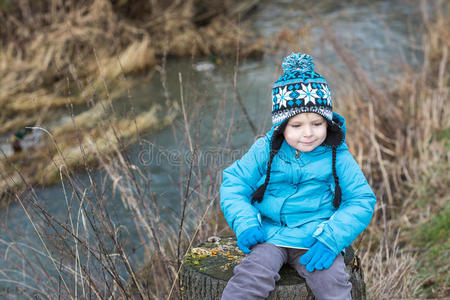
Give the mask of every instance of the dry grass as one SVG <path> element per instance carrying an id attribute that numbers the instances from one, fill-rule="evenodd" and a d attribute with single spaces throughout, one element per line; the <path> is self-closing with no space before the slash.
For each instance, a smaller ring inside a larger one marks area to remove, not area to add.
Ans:
<path id="1" fill-rule="evenodd" d="M 375 251 L 363 251 L 361 254 L 361 262 L 365 270 L 365 279 L 368 284 L 368 292 L 367 290 L 368 299 L 390 299 L 399 298 L 403 299 L 413 297 L 417 292 L 420 285 L 416 267 L 418 262 L 416 254 L 401 250 L 398 239 L 398 230 L 394 229 L 392 233 L 389 237 L 389 244 L 380 245 Z"/>
<path id="2" fill-rule="evenodd" d="M 182 1 L 121 1 L 117 3 L 105 0 L 92 0 L 79 3 L 65 3 L 55 0 L 26 1 L 16 2 L 1 2 L 6 13 L 0 15 L 0 22 L 5 25 L 0 30 L 3 39 L 0 45 L 0 134 L 9 134 L 32 123 L 38 125 L 52 120 L 56 109 L 90 103 L 93 107 L 82 116 L 77 116 L 81 124 L 74 124 L 69 120 L 57 128 L 49 128 L 73 167 L 79 167 L 81 148 L 74 143 L 78 140 L 84 145 L 88 139 L 98 139 L 104 130 L 97 122 L 107 114 L 109 103 L 134 85 L 131 74 L 139 74 L 159 67 L 162 57 L 175 56 L 229 55 L 234 53 L 238 36 L 241 41 L 241 55 L 251 55 L 259 52 L 258 44 L 250 43 L 252 37 L 244 32 L 238 24 L 238 15 L 246 13 L 253 6 L 244 7 L 233 1 L 216 5 L 205 4 L 200 0 Z M 21 165 L 23 173 L 31 183 L 52 184 L 58 179 L 56 167 L 50 167 L 49 176 L 43 176 L 41 164 L 30 169 L 27 162 L 32 158 L 48 165 L 49 161 L 43 158 L 48 153 L 34 153 L 12 157 L 11 162 Z M 22 187 L 5 160 L 0 160 L 0 168 L 3 172 L 0 184 L 2 193 Z M 128 129 L 130 121 L 124 120 L 116 123 L 125 138 L 137 135 Z M 142 131 L 155 127 L 154 119 L 148 121 L 139 124 Z M 159 120 L 159 128 L 173 118 L 173 113 Z M 95 155 L 89 153 L 87 162 L 96 162 Z M 53 161 L 59 161 L 57 152 L 52 148 Z M 87 135 L 74 139 L 74 132 Z M 156 105 L 148 115 L 152 115 L 159 109 Z M 131 8 L 139 6 L 142 10 L 137 11 Z M 139 120 L 145 120 L 143 114 Z M 83 151 L 90 151 L 89 147 Z"/>
<path id="3" fill-rule="evenodd" d="M 19 126 L 49 118 L 53 108 L 65 106 L 67 94 L 72 93 L 72 104 L 88 103 L 96 94 L 104 95 L 103 80 L 107 81 L 108 85 L 120 90 L 121 74 L 129 74 L 146 71 L 160 63 L 160 58 L 164 55 L 174 56 L 233 55 L 238 36 L 247 42 L 242 47 L 243 54 L 255 54 L 255 44 L 249 42 L 251 37 L 243 33 L 235 21 L 238 13 L 244 14 L 250 7 L 240 9 L 236 1 L 230 1 L 225 4 L 215 5 L 209 4 L 205 6 L 207 14 L 203 11 L 198 11 L 202 4 L 202 0 L 178 1 L 122 1 L 116 4 L 106 0 L 92 0 L 79 3 L 65 3 L 55 0 L 40 0 L 35 3 L 27 0 L 16 4 L 13 1 L 1 16 L 3 39 L 0 50 L 0 122 L 9 122 L 0 128 L 0 133 L 5 133 Z M 126 11 L 135 7 L 142 7 L 137 18 L 135 12 Z M 199 16 L 204 24 L 198 26 Z M 17 114 L 24 117 L 16 118 Z"/>
<path id="4" fill-rule="evenodd" d="M 38 184 L 44 186 L 56 183 L 60 180 L 60 169 L 61 165 L 74 170 L 81 169 L 98 164 L 99 154 L 107 155 L 111 153 L 114 148 L 118 146 L 119 141 L 129 144 L 134 143 L 138 140 L 139 134 L 151 130 L 158 130 L 166 127 L 172 123 L 178 112 L 178 107 L 176 103 L 169 110 L 158 105 L 154 105 L 149 111 L 141 113 L 129 119 L 116 120 L 107 109 L 108 101 L 99 103 L 88 111 L 74 117 L 71 122 L 60 127 L 52 133 L 48 132 L 45 128 L 34 127 L 34 130 L 43 130 L 46 136 L 45 149 L 37 149 L 33 151 L 26 151 L 0 161 L 0 168 L 2 175 L 0 183 L 0 189 L 4 193 L 24 189 L 24 183 L 17 175 L 16 168 L 18 168 L 29 184 Z"/>
<path id="5" fill-rule="evenodd" d="M 7 26 L 0 29 L 3 34 L 0 56 L 0 134 L 7 134 L 31 124 L 41 124 L 53 119 L 55 109 L 89 103 L 93 107 L 76 118 L 74 124 L 70 120 L 56 128 L 48 128 L 72 167 L 82 168 L 81 152 L 93 150 L 86 146 L 88 140 L 110 139 L 111 132 L 105 131 L 101 123 L 110 116 L 110 103 L 134 84 L 130 75 L 157 68 L 163 56 L 176 56 L 229 55 L 234 53 L 238 37 L 241 41 L 241 55 L 251 55 L 259 52 L 258 44 L 250 43 L 252 37 L 244 32 L 237 23 L 239 14 L 245 14 L 256 2 L 249 2 L 250 6 L 245 7 L 234 1 L 212 5 L 199 0 L 183 1 L 121 1 L 117 3 L 105 0 L 93 0 L 80 3 L 65 3 L 55 0 L 4 2 L 5 14 L 0 14 L 0 21 Z M 51 184 L 58 180 L 58 170 L 56 166 L 61 159 L 54 149 L 50 149 L 53 165 L 45 157 L 49 155 L 39 150 L 32 154 L 17 155 L 11 158 L 12 163 L 20 165 L 23 173 L 31 184 Z M 154 118 L 155 112 L 161 108 L 156 106 L 148 113 L 149 121 L 144 123 L 145 115 L 137 117 L 141 132 L 164 126 L 173 119 L 176 109 L 160 120 Z M 5 192 L 22 187 L 6 161 L 1 159 L 0 166 L 4 176 L 0 180 L 0 190 Z M 131 130 L 132 122 L 128 120 L 114 121 L 123 138 L 137 137 Z M 87 162 L 96 163 L 95 154 L 89 153 Z M 27 164 L 31 159 L 43 162 L 32 167 Z M 142 10 L 135 11 L 131 8 L 140 6 Z"/>
<path id="6" fill-rule="evenodd" d="M 406 298 L 421 295 L 425 280 L 421 277 L 419 267 L 421 262 L 430 260 L 429 253 L 422 248 L 416 248 L 410 241 L 424 223 L 429 222 L 450 201 L 448 172 L 450 155 L 449 142 L 450 121 L 448 52 L 450 45 L 449 30 L 450 24 L 446 15 L 447 4 L 441 3 L 442 7 L 437 5 L 432 9 L 433 21 L 428 17 L 428 13 L 423 5 L 424 32 L 423 37 L 423 65 L 413 69 L 406 65 L 398 65 L 403 70 L 395 82 L 386 89 L 378 89 L 367 77 L 352 52 L 345 48 L 329 32 L 328 37 L 350 74 L 348 86 L 352 86 L 351 82 L 358 82 L 358 89 L 343 89 L 350 92 L 338 99 L 338 110 L 345 112 L 349 131 L 349 146 L 364 170 L 377 196 L 377 202 L 373 221 L 367 230 L 360 250 L 368 284 L 368 294 L 370 298 L 378 299 Z M 448 296 L 448 278 L 442 282 L 435 281 L 437 287 L 431 297 L 441 297 Z M 448 244 L 448 240 L 440 241 Z"/>

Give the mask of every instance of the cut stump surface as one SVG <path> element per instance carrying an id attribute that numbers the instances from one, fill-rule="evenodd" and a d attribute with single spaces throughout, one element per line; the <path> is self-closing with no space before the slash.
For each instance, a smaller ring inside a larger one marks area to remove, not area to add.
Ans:
<path id="1" fill-rule="evenodd" d="M 188 300 L 220 299 L 222 292 L 228 281 L 233 275 L 233 268 L 240 263 L 245 256 L 238 248 L 234 237 L 210 237 L 207 242 L 201 244 L 194 248 L 186 255 L 180 276 L 181 278 L 183 299 Z M 295 270 L 286 264 L 280 271 L 280 279 L 276 284 L 275 290 L 271 292 L 268 299 L 281 299 L 285 300 L 292 299 L 315 299 L 312 293 L 303 278 L 299 276 Z M 366 300 L 365 285 L 362 270 L 352 264 L 353 253 L 349 253 L 345 256 L 346 270 L 351 276 L 350 280 L 352 284 L 352 299 L 357 300 Z"/>

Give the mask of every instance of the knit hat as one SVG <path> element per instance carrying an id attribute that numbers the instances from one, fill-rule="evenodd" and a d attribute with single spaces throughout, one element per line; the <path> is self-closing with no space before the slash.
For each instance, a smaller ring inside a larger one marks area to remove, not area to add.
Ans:
<path id="1" fill-rule="evenodd" d="M 325 79 L 319 74 L 314 71 L 315 66 L 313 60 L 309 55 L 300 53 L 293 53 L 284 59 L 282 66 L 284 74 L 275 81 L 272 92 L 273 96 L 272 103 L 272 120 L 273 124 L 279 123 L 297 114 L 304 112 L 313 112 L 322 116 L 330 122 L 332 121 L 332 106 L 330 89 Z"/>
<path id="2" fill-rule="evenodd" d="M 337 147 L 343 140 L 344 135 L 337 120 L 333 119 L 332 102 L 330 89 L 325 79 L 319 74 L 314 71 L 315 66 L 313 60 L 309 55 L 301 53 L 293 53 L 285 58 L 282 64 L 283 71 L 283 75 L 275 81 L 272 91 L 272 120 L 274 128 L 270 144 L 270 154 L 267 168 L 266 181 L 252 194 L 252 202 L 261 202 L 270 179 L 270 172 L 273 159 L 281 147 L 284 137 L 283 133 L 289 119 L 297 114 L 307 112 L 316 113 L 324 117 L 328 124 L 327 131 L 327 136 L 323 144 L 332 147 L 332 169 L 335 182 L 335 192 L 334 207 L 338 207 L 341 199 L 339 181 L 336 172 L 336 151 Z"/>

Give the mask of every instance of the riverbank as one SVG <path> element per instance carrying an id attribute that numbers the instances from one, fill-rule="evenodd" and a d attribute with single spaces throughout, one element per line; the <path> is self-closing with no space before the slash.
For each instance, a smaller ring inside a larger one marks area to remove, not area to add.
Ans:
<path id="1" fill-rule="evenodd" d="M 133 80 L 134 75 L 142 76 L 149 72 L 165 72 L 164 65 L 167 57 L 234 57 L 238 52 L 241 57 L 260 56 L 263 52 L 261 42 L 245 30 L 245 17 L 260 1 L 217 1 L 213 3 L 201 0 L 177 2 L 157 1 L 121 1 L 95 0 L 78 3 L 65 3 L 47 0 L 35 1 L 3 1 L 0 23 L 7 24 L 0 29 L 1 42 L 0 51 L 0 135 L 8 136 L 27 126 L 43 127 L 45 133 L 37 148 L 7 157 L 0 155 L 0 190 L 4 194 L 0 198 L 6 199 L 5 195 L 21 191 L 27 184 L 44 186 L 54 184 L 59 178 L 59 169 L 62 163 L 68 169 L 79 169 L 96 162 L 96 156 L 111 148 L 111 144 L 102 144 L 105 139 L 117 147 L 122 139 L 125 144 L 135 142 L 139 133 L 158 129 L 171 123 L 178 111 L 178 99 L 165 99 L 147 112 L 137 115 L 130 115 L 121 120 L 115 120 L 113 109 L 117 96 L 128 92 L 140 80 Z M 71 117 L 55 122 L 55 112 L 66 110 Z M 93 141 L 101 145 L 101 151 L 96 151 L 88 144 Z M 84 111 L 80 114 L 73 114 L 73 110 Z"/>

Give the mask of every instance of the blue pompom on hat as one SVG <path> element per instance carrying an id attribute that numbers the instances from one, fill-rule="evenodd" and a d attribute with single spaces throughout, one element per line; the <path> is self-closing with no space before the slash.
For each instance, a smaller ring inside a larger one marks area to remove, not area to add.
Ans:
<path id="1" fill-rule="evenodd" d="M 273 124 L 281 123 L 293 116 L 305 112 L 313 112 L 322 116 L 331 124 L 333 123 L 332 118 L 332 102 L 330 89 L 325 79 L 319 74 L 314 71 L 315 66 L 313 60 L 309 55 L 301 53 L 293 53 L 284 59 L 282 66 L 284 74 L 275 81 L 272 91 L 272 120 Z"/>

